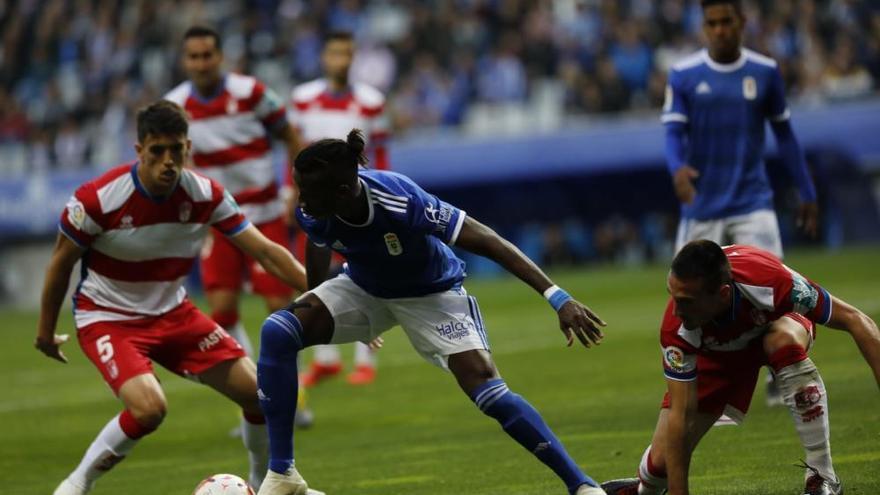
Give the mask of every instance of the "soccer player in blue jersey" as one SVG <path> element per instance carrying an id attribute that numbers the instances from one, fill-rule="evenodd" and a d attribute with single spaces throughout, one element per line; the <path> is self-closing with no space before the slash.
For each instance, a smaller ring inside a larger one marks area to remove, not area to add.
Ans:
<path id="1" fill-rule="evenodd" d="M 809 235 L 815 237 L 818 223 L 816 192 L 801 149 L 792 129 L 781 75 L 774 60 L 742 47 L 742 35 L 745 21 L 740 0 L 702 0 L 704 32 L 708 41 L 708 47 L 680 61 L 670 69 L 662 118 L 666 131 L 666 156 L 676 195 L 681 203 L 681 217 L 676 240 L 676 251 L 691 240 L 706 239 L 722 244 L 745 244 L 762 248 L 781 258 L 783 254 L 778 222 L 773 207 L 773 195 L 763 158 L 765 146 L 765 121 L 769 121 L 777 142 L 781 160 L 797 186 L 801 200 L 797 218 L 798 225 Z M 771 375 L 768 375 L 767 405 L 781 405 L 782 401 Z"/>
<path id="2" fill-rule="evenodd" d="M 545 297 L 557 313 L 559 325 L 570 346 L 577 338 L 586 348 L 601 342 L 604 323 L 598 316 L 554 284 L 533 262 L 506 240 L 455 207 L 424 191 L 408 178 L 397 173 L 359 169 L 359 164 L 365 164 L 363 135 L 354 129 L 345 140 L 323 139 L 305 148 L 294 161 L 294 178 L 301 192 L 296 217 L 310 240 L 305 256 L 310 290 L 289 307 L 270 316 L 263 325 L 258 374 L 261 401 L 270 434 L 270 468 L 259 495 L 298 495 L 306 493 L 307 484 L 294 468 L 292 430 L 296 406 L 296 357 L 303 348 L 318 344 L 372 341 L 398 323 L 424 359 L 452 372 L 459 385 L 483 413 L 496 419 L 509 435 L 555 472 L 572 495 L 598 495 L 606 493 L 580 469 L 535 409 L 525 399 L 509 390 L 490 357 L 486 332 L 477 302 L 461 285 L 465 276 L 464 264 L 448 246 L 452 245 L 494 260 Z M 343 274 L 326 281 L 331 249 L 342 254 L 347 260 Z"/>
<path id="3" fill-rule="evenodd" d="M 798 223 L 808 235 L 816 235 L 818 212 L 815 188 L 808 172 L 802 151 L 793 132 L 784 92 L 784 83 L 774 60 L 742 47 L 742 34 L 745 20 L 740 2 L 736 0 L 702 0 L 704 31 L 708 40 L 708 47 L 680 61 L 669 72 L 666 100 L 662 116 L 666 131 L 666 155 L 676 194 L 682 204 L 676 251 L 691 240 L 706 238 L 717 242 L 754 245 L 782 257 L 782 248 L 776 216 L 773 210 L 773 196 L 763 158 L 765 146 L 765 121 L 769 121 L 776 138 L 782 162 L 796 183 L 800 196 Z"/>

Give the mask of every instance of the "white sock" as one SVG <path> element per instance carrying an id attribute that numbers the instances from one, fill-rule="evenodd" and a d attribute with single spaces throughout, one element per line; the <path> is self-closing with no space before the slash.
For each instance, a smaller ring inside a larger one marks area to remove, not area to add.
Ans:
<path id="1" fill-rule="evenodd" d="M 249 463 L 249 482 L 256 492 L 258 490 L 268 469 L 269 454 L 268 447 L 269 443 L 268 436 L 268 432 L 265 424 L 254 424 L 242 418 L 241 428 L 243 443 L 248 451 Z"/>
<path id="2" fill-rule="evenodd" d="M 376 367 L 376 361 L 375 352 L 369 348 L 369 346 L 361 342 L 355 342 L 354 361 L 356 366 L 369 366 L 375 369 Z"/>
<path id="3" fill-rule="evenodd" d="M 89 447 L 79 465 L 67 479 L 80 488 L 89 488 L 97 479 L 108 471 L 125 457 L 139 440 L 129 438 L 123 431 L 119 422 L 119 415 L 115 415 L 104 427 Z"/>
<path id="4" fill-rule="evenodd" d="M 649 471 L 648 466 L 648 459 L 651 449 L 650 444 L 646 449 L 642 457 L 639 467 L 639 480 L 638 495 L 661 495 L 666 492 L 667 484 L 667 479 L 656 476 Z"/>
<path id="5" fill-rule="evenodd" d="M 226 328 L 226 331 L 240 344 L 247 354 L 249 356 L 254 356 L 253 351 L 253 347 L 249 337 L 244 327 L 240 321 L 238 321 L 230 328 Z"/>
<path id="6" fill-rule="evenodd" d="M 832 464 L 830 448 L 830 429 L 828 415 L 828 402 L 825 386 L 817 369 L 811 359 L 807 359 L 783 368 L 776 373 L 776 378 L 784 400 L 790 411 L 805 451 L 806 463 L 817 470 L 822 477 L 829 480 L 837 480 Z"/>
<path id="7" fill-rule="evenodd" d="M 341 359 L 339 349 L 337 345 L 327 344 L 329 345 L 320 345 L 314 346 L 314 361 L 320 365 L 331 365 L 338 364 Z"/>

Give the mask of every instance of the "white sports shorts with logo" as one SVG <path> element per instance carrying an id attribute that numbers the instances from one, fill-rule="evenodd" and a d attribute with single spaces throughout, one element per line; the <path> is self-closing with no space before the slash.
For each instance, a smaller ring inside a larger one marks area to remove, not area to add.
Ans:
<path id="1" fill-rule="evenodd" d="M 718 219 L 701 221 L 692 219 L 681 219 L 677 233 L 675 251 L 677 252 L 687 243 L 693 240 L 706 239 L 714 241 L 722 245 L 731 244 L 740 244 L 754 246 L 772 253 L 781 259 L 783 255 L 781 238 L 776 214 L 773 210 L 763 209 L 746 214 Z"/>
<path id="2" fill-rule="evenodd" d="M 340 344 L 358 341 L 368 343 L 396 325 L 401 326 L 415 349 L 426 360 L 444 369 L 448 369 L 447 360 L 449 355 L 477 349 L 489 350 L 488 340 L 476 299 L 468 295 L 463 287 L 418 297 L 389 299 L 376 297 L 363 290 L 344 273 L 334 278 L 326 281 L 310 292 L 320 299 L 328 309 L 334 320 L 335 328 L 331 344 Z"/>

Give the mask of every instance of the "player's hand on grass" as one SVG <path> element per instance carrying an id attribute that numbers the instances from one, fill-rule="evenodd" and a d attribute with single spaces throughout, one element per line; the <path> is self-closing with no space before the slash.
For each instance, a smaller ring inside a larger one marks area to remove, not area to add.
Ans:
<path id="1" fill-rule="evenodd" d="M 818 204 L 815 202 L 805 202 L 800 204 L 797 219 L 797 227 L 801 229 L 806 234 L 811 238 L 816 238 L 818 233 L 819 213 Z"/>
<path id="2" fill-rule="evenodd" d="M 47 356 L 63 363 L 67 363 L 69 361 L 59 347 L 70 339 L 67 334 L 61 334 L 59 335 L 54 335 L 49 339 L 39 336 L 35 339 L 35 348 Z"/>
<path id="3" fill-rule="evenodd" d="M 567 344 L 569 347 L 573 344 L 576 337 L 585 347 L 589 348 L 593 345 L 598 345 L 604 336 L 600 328 L 606 326 L 606 323 L 587 307 L 576 300 L 572 299 L 563 305 L 558 312 L 560 327 L 567 340 Z"/>
<path id="4" fill-rule="evenodd" d="M 673 178 L 673 182 L 675 193 L 680 202 L 686 204 L 690 204 L 693 202 L 697 192 L 693 182 L 701 174 L 697 170 L 690 166 L 685 164 L 676 171 Z"/>

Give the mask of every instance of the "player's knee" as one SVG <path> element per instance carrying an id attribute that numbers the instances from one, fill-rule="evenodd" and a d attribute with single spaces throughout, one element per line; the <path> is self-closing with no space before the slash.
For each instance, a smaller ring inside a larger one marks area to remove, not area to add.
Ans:
<path id="1" fill-rule="evenodd" d="M 303 349 L 303 331 L 301 323 L 294 314 L 285 310 L 273 312 L 264 322 L 261 329 L 261 343 L 260 358 L 271 357 L 284 357 L 295 356 L 297 352 Z"/>
<path id="2" fill-rule="evenodd" d="M 152 430 L 156 429 L 163 421 L 167 413 L 167 403 L 163 397 L 159 396 L 153 396 L 151 397 L 144 397 L 144 400 L 132 405 L 129 409 L 133 417 L 138 424 L 145 428 Z"/>
<path id="3" fill-rule="evenodd" d="M 772 325 L 770 331 L 763 337 L 763 346 L 765 355 L 769 358 L 783 349 L 799 349 L 803 352 L 806 352 L 806 347 L 796 332 L 791 326 L 783 322 L 777 322 Z"/>

